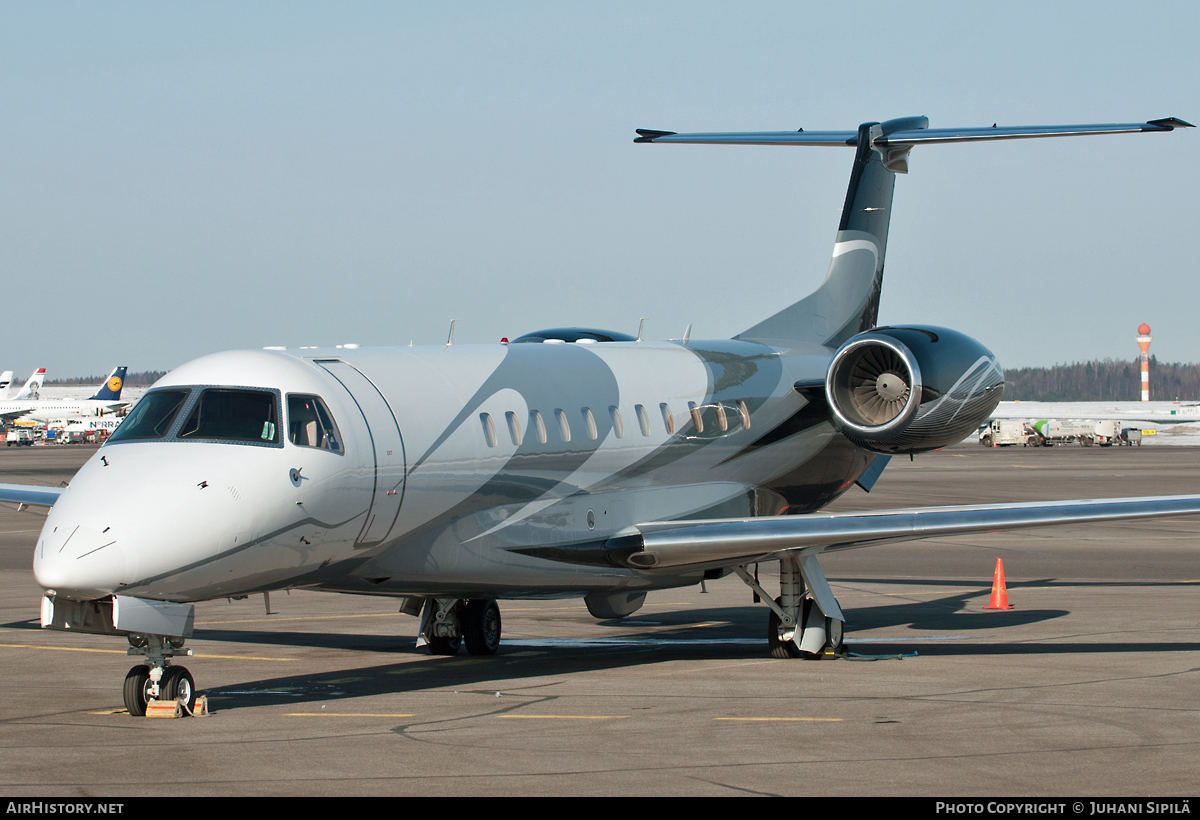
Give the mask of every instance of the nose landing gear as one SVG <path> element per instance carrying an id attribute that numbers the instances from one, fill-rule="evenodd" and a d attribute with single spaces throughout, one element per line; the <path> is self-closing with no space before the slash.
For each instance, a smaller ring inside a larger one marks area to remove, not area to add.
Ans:
<path id="1" fill-rule="evenodd" d="M 125 706 L 131 715 L 139 717 L 145 716 L 149 700 L 178 701 L 188 715 L 195 711 L 196 690 L 193 678 L 185 667 L 171 665 L 171 658 L 178 654 L 189 657 L 193 652 L 184 648 L 183 638 L 154 635 L 129 634 L 128 639 L 130 644 L 129 655 L 145 655 L 145 662 L 129 669 L 124 682 L 123 693 Z"/>

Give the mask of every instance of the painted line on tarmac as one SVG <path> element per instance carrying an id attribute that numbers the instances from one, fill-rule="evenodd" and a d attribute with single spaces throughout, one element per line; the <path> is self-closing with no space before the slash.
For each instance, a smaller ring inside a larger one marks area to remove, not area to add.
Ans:
<path id="1" fill-rule="evenodd" d="M 84 648 L 0 643 L 0 648 L 13 648 L 34 649 L 50 651 L 60 651 L 94 653 L 102 653 L 128 655 L 128 651 L 124 650 Z M 198 653 L 189 657 L 196 659 L 220 659 L 289 662 L 299 660 L 295 658 L 267 657 L 250 656 L 203 654 Z"/>
<path id="2" fill-rule="evenodd" d="M 325 712 L 304 712 L 300 713 L 285 713 L 284 716 L 308 717 L 355 717 L 378 718 L 407 718 L 414 717 L 414 714 L 384 713 L 347 713 Z"/>
<path id="3" fill-rule="evenodd" d="M 0 648 L 14 648 L 35 649 L 51 651 L 62 651 L 79 652 L 116 654 L 127 655 L 126 650 L 99 649 L 88 648 L 66 647 L 49 646 L 18 644 L 0 643 Z"/>
<path id="4" fill-rule="evenodd" d="M 715 721 L 733 721 L 756 722 L 843 722 L 842 718 L 795 717 L 718 717 L 713 719 Z"/>
<path id="5" fill-rule="evenodd" d="M 199 621 L 194 625 L 198 628 L 206 628 L 220 625 L 262 623 L 277 623 L 295 621 L 312 621 L 375 618 L 392 618 L 401 613 L 393 612 L 387 613 L 374 613 L 347 615 L 318 615 L 282 618 L 276 617 L 267 617 L 244 619 Z M 585 610 L 587 606 L 572 606 L 570 607 L 553 607 L 505 608 L 504 612 L 510 613 L 519 612 L 541 612 Z M 645 604 L 642 609 L 670 607 L 674 606 L 689 607 L 694 605 L 684 602 Z"/>
<path id="6" fill-rule="evenodd" d="M 495 716 L 500 719 L 528 719 L 551 720 L 604 720 L 625 719 L 629 717 L 625 715 L 540 715 L 518 714 L 506 714 Z"/>

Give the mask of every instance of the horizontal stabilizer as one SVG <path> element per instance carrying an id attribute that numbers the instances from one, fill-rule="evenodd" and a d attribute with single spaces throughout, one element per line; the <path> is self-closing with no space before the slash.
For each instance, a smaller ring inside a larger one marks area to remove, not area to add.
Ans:
<path id="1" fill-rule="evenodd" d="M 1200 514 L 1200 495 L 915 508 L 853 514 L 825 514 L 675 522 L 649 522 L 608 540 L 606 547 L 611 561 L 639 569 L 661 569 L 689 566 L 723 566 L 760 560 L 788 550 L 826 551 L 864 547 L 880 543 L 1001 530 L 1179 515 Z"/>
<path id="2" fill-rule="evenodd" d="M 1139 123 L 1093 124 L 1046 126 L 1003 126 L 931 129 L 927 128 L 898 130 L 874 138 L 873 145 L 899 146 L 996 140 L 1060 137 L 1119 133 L 1168 132 L 1180 127 L 1194 127 L 1175 116 Z M 706 144 L 779 145 L 856 147 L 858 131 L 802 131 L 682 133 L 636 129 L 639 136 L 634 142 Z"/>

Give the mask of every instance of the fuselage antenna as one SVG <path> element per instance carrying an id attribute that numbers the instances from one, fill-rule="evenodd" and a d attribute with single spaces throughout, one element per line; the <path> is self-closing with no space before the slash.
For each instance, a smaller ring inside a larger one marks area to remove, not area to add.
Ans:
<path id="1" fill-rule="evenodd" d="M 450 328 L 447 342 L 447 346 L 452 346 L 455 327 L 457 320 L 451 320 Z"/>
<path id="2" fill-rule="evenodd" d="M 682 340 L 682 345 L 687 345 L 689 341 L 692 328 L 692 324 L 690 322 L 686 328 Z"/>
<path id="3" fill-rule="evenodd" d="M 640 319 L 638 333 L 636 342 L 640 344 L 642 340 L 643 330 L 645 319 L 644 317 Z"/>

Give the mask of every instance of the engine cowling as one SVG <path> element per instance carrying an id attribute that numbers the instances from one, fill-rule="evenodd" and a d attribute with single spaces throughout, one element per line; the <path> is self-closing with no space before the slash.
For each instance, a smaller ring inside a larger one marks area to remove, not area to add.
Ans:
<path id="1" fill-rule="evenodd" d="M 836 428 L 857 445 L 880 453 L 895 454 L 923 452 L 961 441 L 992 414 L 1003 393 L 1004 374 L 994 355 L 976 340 L 954 330 L 927 326 L 880 327 L 850 338 L 835 353 L 824 385 Z"/>

